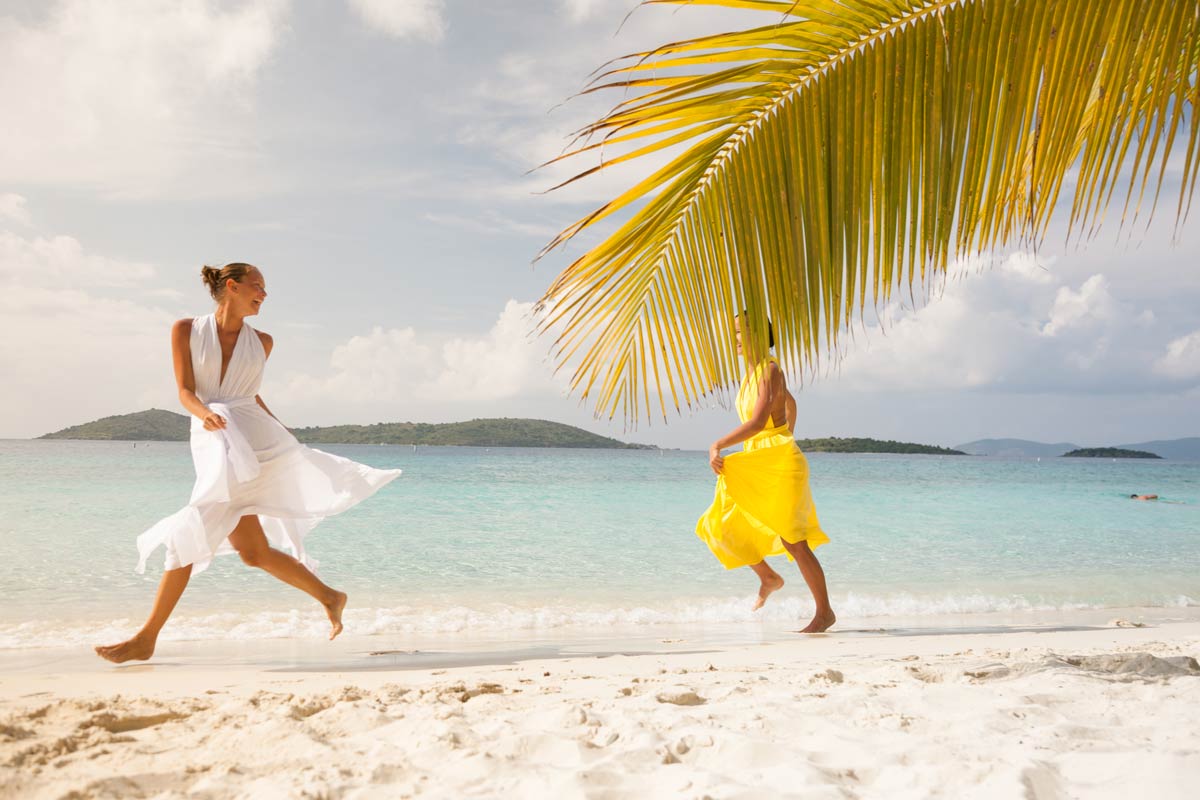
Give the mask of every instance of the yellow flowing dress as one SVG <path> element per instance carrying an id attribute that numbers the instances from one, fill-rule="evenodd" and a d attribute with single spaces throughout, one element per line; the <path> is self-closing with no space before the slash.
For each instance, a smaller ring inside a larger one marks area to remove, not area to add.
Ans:
<path id="1" fill-rule="evenodd" d="M 769 418 L 763 430 L 744 442 L 742 451 L 725 456 L 722 474 L 718 476 L 713 503 L 697 523 L 696 532 L 726 569 L 732 569 L 758 563 L 768 556 L 786 554 L 781 541 L 792 543 L 804 541 L 813 549 L 830 540 L 819 525 L 808 481 L 808 465 L 784 419 L 781 425 Z M 744 422 L 751 417 L 758 398 L 759 387 L 774 356 L 762 362 L 743 379 L 737 398 L 736 406 L 740 420 Z"/>

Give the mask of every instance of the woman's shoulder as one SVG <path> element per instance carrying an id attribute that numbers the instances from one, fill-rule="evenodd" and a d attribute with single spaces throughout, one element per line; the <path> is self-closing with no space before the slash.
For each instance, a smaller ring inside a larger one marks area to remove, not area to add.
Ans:
<path id="1" fill-rule="evenodd" d="M 775 357 L 771 356 L 758 363 L 760 364 L 756 368 L 756 372 L 760 375 L 762 379 L 773 378 L 778 375 L 782 375 L 782 371 Z"/>
<path id="2" fill-rule="evenodd" d="M 761 364 L 760 381 L 764 383 L 771 383 L 786 386 L 786 377 L 781 367 L 774 356 L 772 356 Z"/>
<path id="3" fill-rule="evenodd" d="M 273 347 L 273 336 L 255 328 L 253 332 L 257 335 L 266 355 L 269 355 Z"/>
<path id="4" fill-rule="evenodd" d="M 199 316 L 183 318 L 176 320 L 172 326 L 172 331 L 176 333 L 182 332 L 185 333 L 189 332 L 198 325 L 202 326 L 205 321 L 213 316 L 212 314 L 208 314 Z"/>

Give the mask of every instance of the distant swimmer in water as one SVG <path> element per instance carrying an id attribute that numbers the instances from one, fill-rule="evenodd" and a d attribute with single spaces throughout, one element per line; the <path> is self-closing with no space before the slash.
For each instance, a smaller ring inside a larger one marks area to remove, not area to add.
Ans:
<path id="1" fill-rule="evenodd" d="M 1131 494 L 1130 497 L 1132 499 L 1145 501 L 1149 501 L 1158 500 L 1159 496 L 1156 494 Z"/>

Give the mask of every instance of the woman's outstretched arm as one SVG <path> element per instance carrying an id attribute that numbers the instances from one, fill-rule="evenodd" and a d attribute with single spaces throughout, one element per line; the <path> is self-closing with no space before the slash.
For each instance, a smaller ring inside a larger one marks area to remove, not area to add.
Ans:
<path id="1" fill-rule="evenodd" d="M 192 319 L 180 319 L 172 327 L 172 342 L 173 362 L 179 398 L 182 406 L 191 414 L 202 420 L 205 429 L 211 431 L 224 428 L 227 422 L 219 415 L 214 413 L 203 404 L 195 393 L 195 384 L 190 343 L 192 324 Z"/>

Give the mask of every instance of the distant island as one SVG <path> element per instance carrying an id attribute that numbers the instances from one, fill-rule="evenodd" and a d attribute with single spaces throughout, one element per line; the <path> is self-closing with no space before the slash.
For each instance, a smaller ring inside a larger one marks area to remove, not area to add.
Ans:
<path id="1" fill-rule="evenodd" d="M 973 455 L 1034 458 L 1058 457 L 1082 448 L 1077 444 L 1062 442 L 1052 444 L 1020 439 L 985 439 L 957 445 L 958 449 Z M 1112 445 L 1117 449 L 1148 452 L 1164 459 L 1177 460 L 1200 460 L 1200 437 L 1188 437 L 1169 440 L 1160 440 Z"/>
<path id="2" fill-rule="evenodd" d="M 422 423 L 378 423 L 370 425 L 347 425 L 293 429 L 293 433 L 304 443 L 323 444 L 381 444 L 501 447 L 540 447 L 638 449 L 658 449 L 652 445 L 630 444 L 589 432 L 573 426 L 544 420 L 513 418 L 499 418 L 440 424 Z"/>
<path id="3" fill-rule="evenodd" d="M 802 451 L 811 452 L 846 453 L 886 453 L 909 454 L 968 455 L 962 451 L 948 448 L 889 440 L 879 440 L 868 438 L 846 438 L 832 437 L 816 439 L 800 439 L 796 441 Z"/>
<path id="4" fill-rule="evenodd" d="M 1146 451 L 1108 447 L 1106 448 L 1083 448 L 1072 450 L 1063 454 L 1063 457 L 1106 458 L 1129 458 L 1152 459 L 1162 459 L 1159 455 Z"/>
<path id="5" fill-rule="evenodd" d="M 105 417 L 95 421 L 70 427 L 37 438 L 42 439 L 113 440 L 120 441 L 187 441 L 189 436 L 189 416 L 159 409 L 150 409 L 142 412 Z"/>
<path id="6" fill-rule="evenodd" d="M 497 447 L 599 448 L 618 449 L 658 449 L 652 445 L 629 444 L 561 423 L 542 420 L 501 418 L 439 424 L 419 423 L 386 423 L 298 428 L 292 431 L 301 442 L 312 444 L 362 444 L 441 445 Z M 37 437 L 43 439 L 138 441 L 188 441 L 191 421 L 188 416 L 158 409 L 108 417 Z"/>

